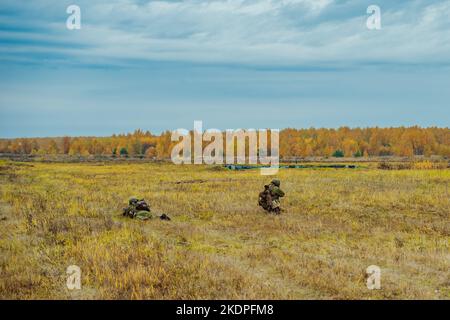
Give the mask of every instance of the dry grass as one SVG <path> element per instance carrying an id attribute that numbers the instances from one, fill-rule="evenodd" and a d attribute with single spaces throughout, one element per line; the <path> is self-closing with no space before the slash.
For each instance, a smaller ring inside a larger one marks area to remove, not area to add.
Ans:
<path id="1" fill-rule="evenodd" d="M 404 299 L 409 298 L 432 299 L 450 299 L 450 223 L 450 170 L 394 170 L 360 169 L 354 170 L 315 169 L 280 170 L 279 177 L 288 196 L 283 200 L 284 214 L 279 217 L 265 215 L 256 205 L 258 192 L 268 180 L 256 171 L 237 172 L 196 166 L 177 166 L 166 164 L 25 164 L 0 162 L 0 299 L 83 298 L 118 299 L 193 299 L 197 298 L 276 299 Z M 143 196 L 150 201 L 154 211 L 172 216 L 172 222 L 153 220 L 146 222 L 134 221 L 119 215 L 130 195 Z M 382 289 L 370 291 L 365 284 L 365 268 L 374 263 L 382 268 Z M 65 269 L 73 263 L 82 268 L 82 290 L 67 291 Z"/>

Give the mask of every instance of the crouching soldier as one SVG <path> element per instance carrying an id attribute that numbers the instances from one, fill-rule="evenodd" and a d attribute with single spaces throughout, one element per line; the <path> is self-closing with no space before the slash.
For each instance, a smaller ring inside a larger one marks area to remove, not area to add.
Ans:
<path id="1" fill-rule="evenodd" d="M 259 200 L 258 204 L 265 210 L 272 213 L 279 214 L 281 213 L 281 207 L 280 198 L 284 197 L 285 193 L 280 189 L 280 180 L 273 180 L 269 185 L 265 185 L 265 190 L 259 194 Z"/>
<path id="2" fill-rule="evenodd" d="M 284 197 L 285 193 L 280 189 L 280 180 L 273 179 L 269 186 L 269 190 L 271 198 L 271 202 L 270 211 L 276 214 L 280 214 L 281 212 L 281 205 L 280 198 Z"/>

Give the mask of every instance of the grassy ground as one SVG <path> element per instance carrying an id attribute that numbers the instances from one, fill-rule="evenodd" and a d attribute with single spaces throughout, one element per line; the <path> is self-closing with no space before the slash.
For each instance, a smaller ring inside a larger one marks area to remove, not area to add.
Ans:
<path id="1" fill-rule="evenodd" d="M 278 176 L 287 195 L 282 202 L 284 213 L 278 217 L 266 215 L 257 205 L 257 195 L 269 178 L 260 176 L 258 171 L 229 171 L 218 168 L 161 164 L 22 164 L 3 161 L 0 165 L 0 299 L 78 298 L 125 299 L 190 299 L 194 298 L 279 299 L 402 299 L 409 298 L 432 299 L 450 299 L 450 170 L 416 170 L 386 171 L 374 169 L 291 169 L 281 170 Z M 173 219 L 169 222 L 156 220 L 141 222 L 122 217 L 121 210 L 131 195 L 145 196 L 156 213 L 166 213 Z M 82 290 L 69 291 L 66 286 L 66 268 L 73 264 L 80 266 L 82 273 Z M 381 290 L 367 290 L 365 269 L 372 264 L 381 266 Z"/>

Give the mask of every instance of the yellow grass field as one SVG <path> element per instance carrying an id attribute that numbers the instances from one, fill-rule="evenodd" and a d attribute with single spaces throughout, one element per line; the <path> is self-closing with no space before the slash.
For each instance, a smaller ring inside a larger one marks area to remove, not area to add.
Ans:
<path id="1" fill-rule="evenodd" d="M 0 299 L 335 299 L 450 299 L 450 170 L 380 170 L 373 166 L 356 169 L 281 169 L 279 174 L 286 197 L 282 199 L 283 214 L 279 216 L 266 215 L 257 205 L 257 194 L 272 177 L 260 176 L 258 170 L 232 171 L 218 167 L 148 163 L 118 164 L 84 164 L 22 163 L 2 161 L 0 165 Z M 134 194 L 150 201 L 153 212 L 169 214 L 173 221 L 150 220 L 142 222 L 123 217 L 120 212 Z M 66 286 L 66 269 L 70 264 L 81 267 L 82 290 L 68 290 Z M 369 290 L 366 285 L 366 267 L 377 264 L 381 269 L 381 290 Z"/>

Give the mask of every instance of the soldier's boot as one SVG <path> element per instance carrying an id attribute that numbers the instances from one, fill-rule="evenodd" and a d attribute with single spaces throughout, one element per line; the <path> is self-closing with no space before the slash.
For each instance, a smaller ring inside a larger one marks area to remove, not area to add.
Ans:
<path id="1" fill-rule="evenodd" d="M 161 221 L 162 220 L 170 221 L 172 219 L 170 217 L 165 214 L 162 214 L 160 217 Z"/>
<path id="2" fill-rule="evenodd" d="M 276 215 L 280 215 L 281 214 L 281 210 L 280 207 L 275 208 L 273 209 L 273 213 Z"/>

